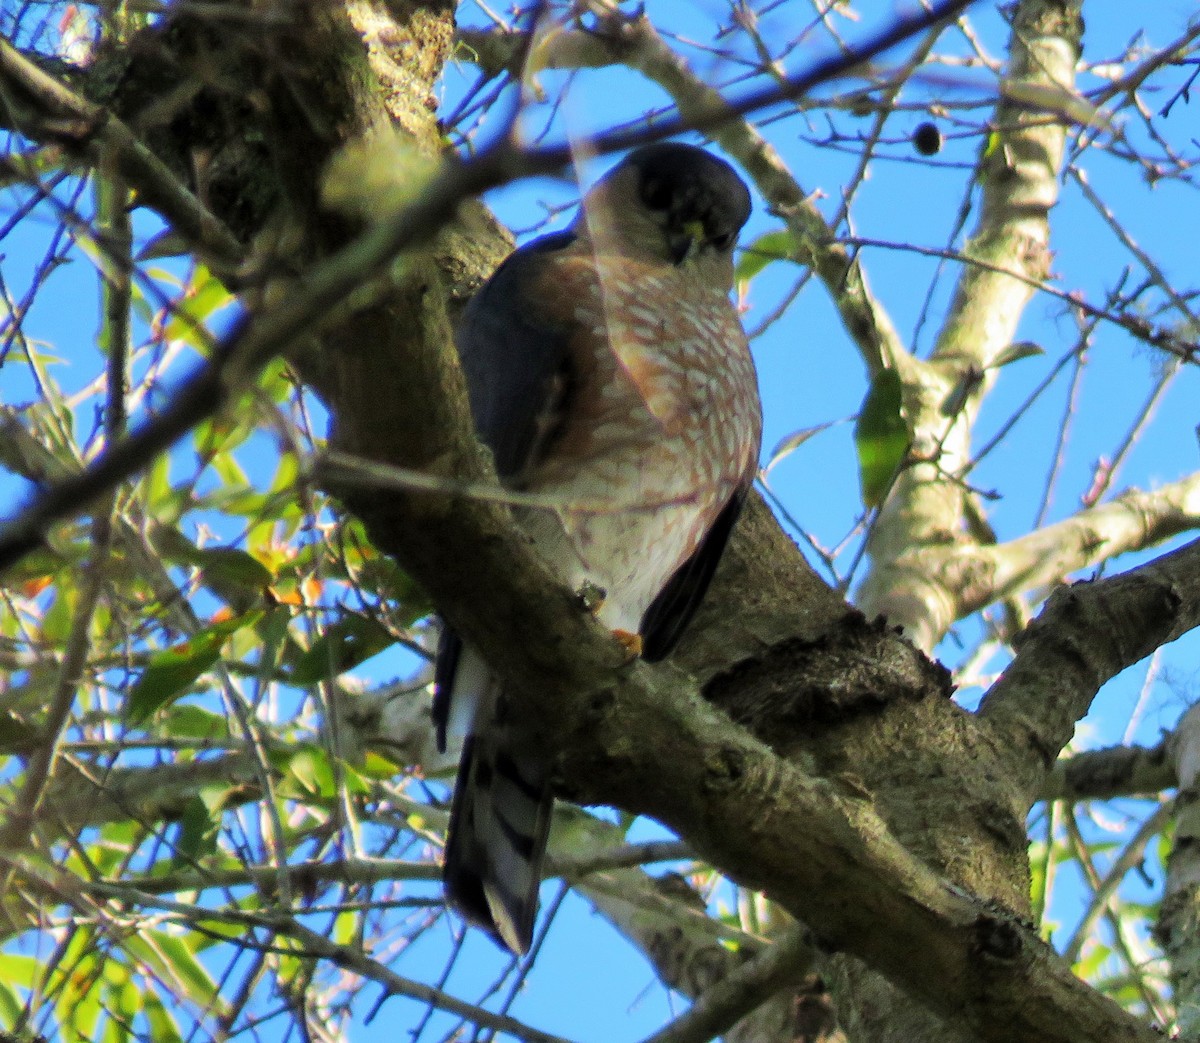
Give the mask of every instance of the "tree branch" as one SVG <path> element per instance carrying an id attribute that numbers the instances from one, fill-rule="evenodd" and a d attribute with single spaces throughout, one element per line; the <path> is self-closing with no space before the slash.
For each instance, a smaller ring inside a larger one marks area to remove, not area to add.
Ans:
<path id="1" fill-rule="evenodd" d="M 1109 501 L 1004 543 L 991 545 L 961 545 L 945 549 L 927 548 L 917 551 L 910 560 L 923 562 L 927 577 L 947 590 L 954 590 L 954 619 L 963 617 L 991 603 L 1032 590 L 1049 587 L 1071 574 L 1110 560 L 1123 553 L 1143 549 L 1200 526 L 1200 471 L 1150 492 L 1132 489 Z"/>
<path id="2" fill-rule="evenodd" d="M 1049 263 L 1049 211 L 1059 195 L 1057 178 L 1069 121 L 1057 113 L 1034 112 L 1011 96 L 1071 91 L 1081 32 L 1080 0 L 1069 3 L 1023 0 L 1014 10 L 1007 83 L 1021 86 L 1021 92 L 1005 87 L 994 118 L 996 140 L 983 150 L 977 171 L 982 195 L 980 221 L 964 252 L 987 263 L 962 267 L 951 305 L 930 361 L 900 370 L 905 384 L 905 411 L 913 436 L 910 457 L 915 463 L 903 469 L 869 536 L 870 570 L 858 593 L 858 603 L 868 615 L 881 614 L 900 625 L 919 648 L 932 649 L 954 621 L 956 597 L 927 559 L 950 554 L 970 540 L 963 527 L 966 487 L 952 477 L 968 466 L 972 431 L 983 399 L 996 376 L 991 362 L 1012 343 L 1020 317 L 1033 292 L 1030 282 L 1044 277 Z M 947 402 L 959 403 L 949 416 Z"/>
<path id="3" fill-rule="evenodd" d="M 1200 792 L 1196 786 L 1200 776 L 1200 707 L 1194 704 L 1182 718 L 1168 746 L 1169 755 L 1178 777 L 1180 789 L 1175 805 L 1177 818 L 1173 848 L 1167 864 L 1167 876 L 1155 935 L 1168 957 L 1176 1007 L 1176 1030 L 1182 1039 L 1195 1038 L 1200 1028 L 1200 947 L 1198 940 L 1197 896 L 1200 891 Z"/>
<path id="4" fill-rule="evenodd" d="M 83 152 L 94 166 L 102 153 L 111 156 L 130 188 L 136 190 L 142 202 L 156 210 L 226 281 L 234 282 L 234 270 L 244 257 L 244 248 L 222 222 L 205 207 L 176 177 L 110 110 L 85 100 L 30 61 L 6 40 L 0 39 L 0 80 L 6 120 L 23 135 L 35 141 L 60 143 L 70 152 Z"/>
<path id="5" fill-rule="evenodd" d="M 1200 541 L 1196 541 L 1129 572 L 1105 580 L 1079 583 L 1057 590 L 1019 640 L 1017 656 L 982 701 L 979 715 L 995 728 L 1011 753 L 1010 766 L 1028 807 L 1033 803 L 1059 751 L 1064 748 L 1103 682 L 1200 624 Z"/>
<path id="6" fill-rule="evenodd" d="M 701 995 L 687 1012 L 662 1030 L 647 1038 L 645 1043 L 706 1043 L 720 1035 L 743 1016 L 760 1006 L 781 990 L 799 985 L 813 954 L 812 940 L 804 927 L 795 925 L 760 953 L 743 964 Z"/>
<path id="7" fill-rule="evenodd" d="M 1155 795 L 1178 784 L 1173 764 L 1168 756 L 1166 742 L 1153 747 L 1124 746 L 1088 751 L 1057 759 L 1038 792 L 1038 800 L 1076 802 L 1091 800 L 1108 800 L 1119 797 Z"/>

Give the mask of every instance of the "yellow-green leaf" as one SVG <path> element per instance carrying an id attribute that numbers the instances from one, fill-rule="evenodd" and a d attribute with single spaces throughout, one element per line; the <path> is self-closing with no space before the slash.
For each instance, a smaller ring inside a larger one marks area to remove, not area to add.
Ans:
<path id="1" fill-rule="evenodd" d="M 245 626 L 253 625 L 261 616 L 262 612 L 256 611 L 213 624 L 188 640 L 155 653 L 140 677 L 130 690 L 128 702 L 128 715 L 133 722 L 141 722 L 160 708 L 181 695 L 206 671 L 217 662 L 222 646 L 231 635 Z"/>
<path id="2" fill-rule="evenodd" d="M 745 282 L 752 279 L 771 263 L 780 260 L 795 260 L 796 240 L 787 228 L 766 233 L 745 247 L 736 266 L 735 278 L 739 282 Z"/>
<path id="3" fill-rule="evenodd" d="M 233 304 L 234 298 L 227 289 L 207 268 L 199 266 L 184 294 L 182 302 L 178 305 L 167 324 L 165 334 L 169 340 L 181 340 L 191 344 L 203 353 L 207 354 L 204 332 L 206 321 L 218 311 Z"/>

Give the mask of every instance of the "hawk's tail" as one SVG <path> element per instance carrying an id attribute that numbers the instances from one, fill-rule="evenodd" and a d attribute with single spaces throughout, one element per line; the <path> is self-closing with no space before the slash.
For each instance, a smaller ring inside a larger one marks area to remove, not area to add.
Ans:
<path id="1" fill-rule="evenodd" d="M 545 766 L 537 759 L 512 755 L 495 734 L 503 730 L 484 725 L 466 738 L 463 747 L 446 845 L 443 875 L 447 897 L 467 919 L 485 929 L 515 953 L 524 954 L 531 944 L 543 861 L 547 843 L 553 799 Z"/>

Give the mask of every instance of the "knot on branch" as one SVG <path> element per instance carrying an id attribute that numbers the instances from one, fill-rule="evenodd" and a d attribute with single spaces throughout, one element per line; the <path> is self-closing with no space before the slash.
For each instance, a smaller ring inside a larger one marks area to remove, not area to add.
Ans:
<path id="1" fill-rule="evenodd" d="M 778 643 L 759 658 L 745 661 L 711 681 L 704 694 L 759 738 L 779 748 L 802 736 L 814 739 L 819 733 L 863 714 L 874 713 L 898 699 L 915 701 L 930 697 L 946 699 L 954 692 L 949 673 L 941 664 L 929 660 L 881 618 L 870 622 L 858 613 L 850 613 L 838 628 L 814 640 L 795 638 Z"/>
<path id="2" fill-rule="evenodd" d="M 973 926 L 973 950 L 984 960 L 992 962 L 1013 962 L 1020 956 L 1024 947 L 1023 932 L 1019 925 L 998 916 L 989 914 L 980 914 Z"/>

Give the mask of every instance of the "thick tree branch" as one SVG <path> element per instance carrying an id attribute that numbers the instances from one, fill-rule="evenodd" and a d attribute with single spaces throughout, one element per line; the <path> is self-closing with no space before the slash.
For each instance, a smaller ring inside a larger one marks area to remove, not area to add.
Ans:
<path id="1" fill-rule="evenodd" d="M 806 929 L 796 924 L 763 951 L 743 964 L 700 996 L 687 1012 L 659 1032 L 648 1038 L 644 1043 L 706 1043 L 719 1035 L 748 1012 L 760 1006 L 781 990 L 798 985 L 812 956 L 813 946 Z"/>
<path id="2" fill-rule="evenodd" d="M 1176 1006 L 1176 1029 L 1181 1039 L 1194 1039 L 1200 1031 L 1200 952 L 1197 909 L 1200 886 L 1200 788 L 1200 708 L 1193 706 L 1182 718 L 1167 748 L 1181 787 L 1176 802 L 1177 819 L 1174 845 L 1167 866 L 1167 878 L 1155 935 L 1169 959 Z"/>
<path id="3" fill-rule="evenodd" d="M 1134 488 L 1105 503 L 1085 509 L 1068 518 L 1001 544 L 981 545 L 962 543 L 947 548 L 921 547 L 908 555 L 909 562 L 922 565 L 926 579 L 948 593 L 952 618 L 959 619 L 992 603 L 1030 591 L 1048 588 L 1072 573 L 1109 561 L 1121 554 L 1143 549 L 1200 526 L 1200 471 L 1182 480 L 1145 492 Z"/>
<path id="4" fill-rule="evenodd" d="M 1011 752 L 1010 767 L 1028 805 L 1033 803 L 1059 751 L 1064 748 L 1101 685 L 1114 675 L 1200 624 L 1200 540 L 1135 569 L 1110 579 L 1075 584 L 1056 591 L 1019 641 L 1017 656 L 985 697 L 980 708 L 980 716 L 995 728 Z"/>
<path id="5" fill-rule="evenodd" d="M 747 935 L 710 916 L 702 899 L 683 878 L 671 873 L 653 877 L 637 867 L 606 867 L 574 881 L 576 889 L 625 937 L 642 952 L 666 987 L 699 1001 L 726 981 L 766 947 L 759 937 Z M 720 1034 L 733 1043 L 783 1037 L 787 1018 L 780 1019 L 780 1003 L 763 1004 L 772 997 L 749 982 L 736 993 L 740 999 L 726 992 L 720 1006 L 722 1023 L 705 1038 Z M 597 818 L 576 812 L 557 812 L 553 845 L 593 847 L 617 831 Z M 791 984 L 798 984 L 804 975 L 805 961 L 797 953 L 788 961 L 792 968 Z M 555 856 L 553 872 L 567 870 L 576 859 L 566 862 Z M 573 815 L 576 822 L 566 829 L 561 825 Z M 690 849 L 673 857 L 691 857 Z M 789 996 L 786 1007 L 789 1012 L 793 1005 Z"/>

